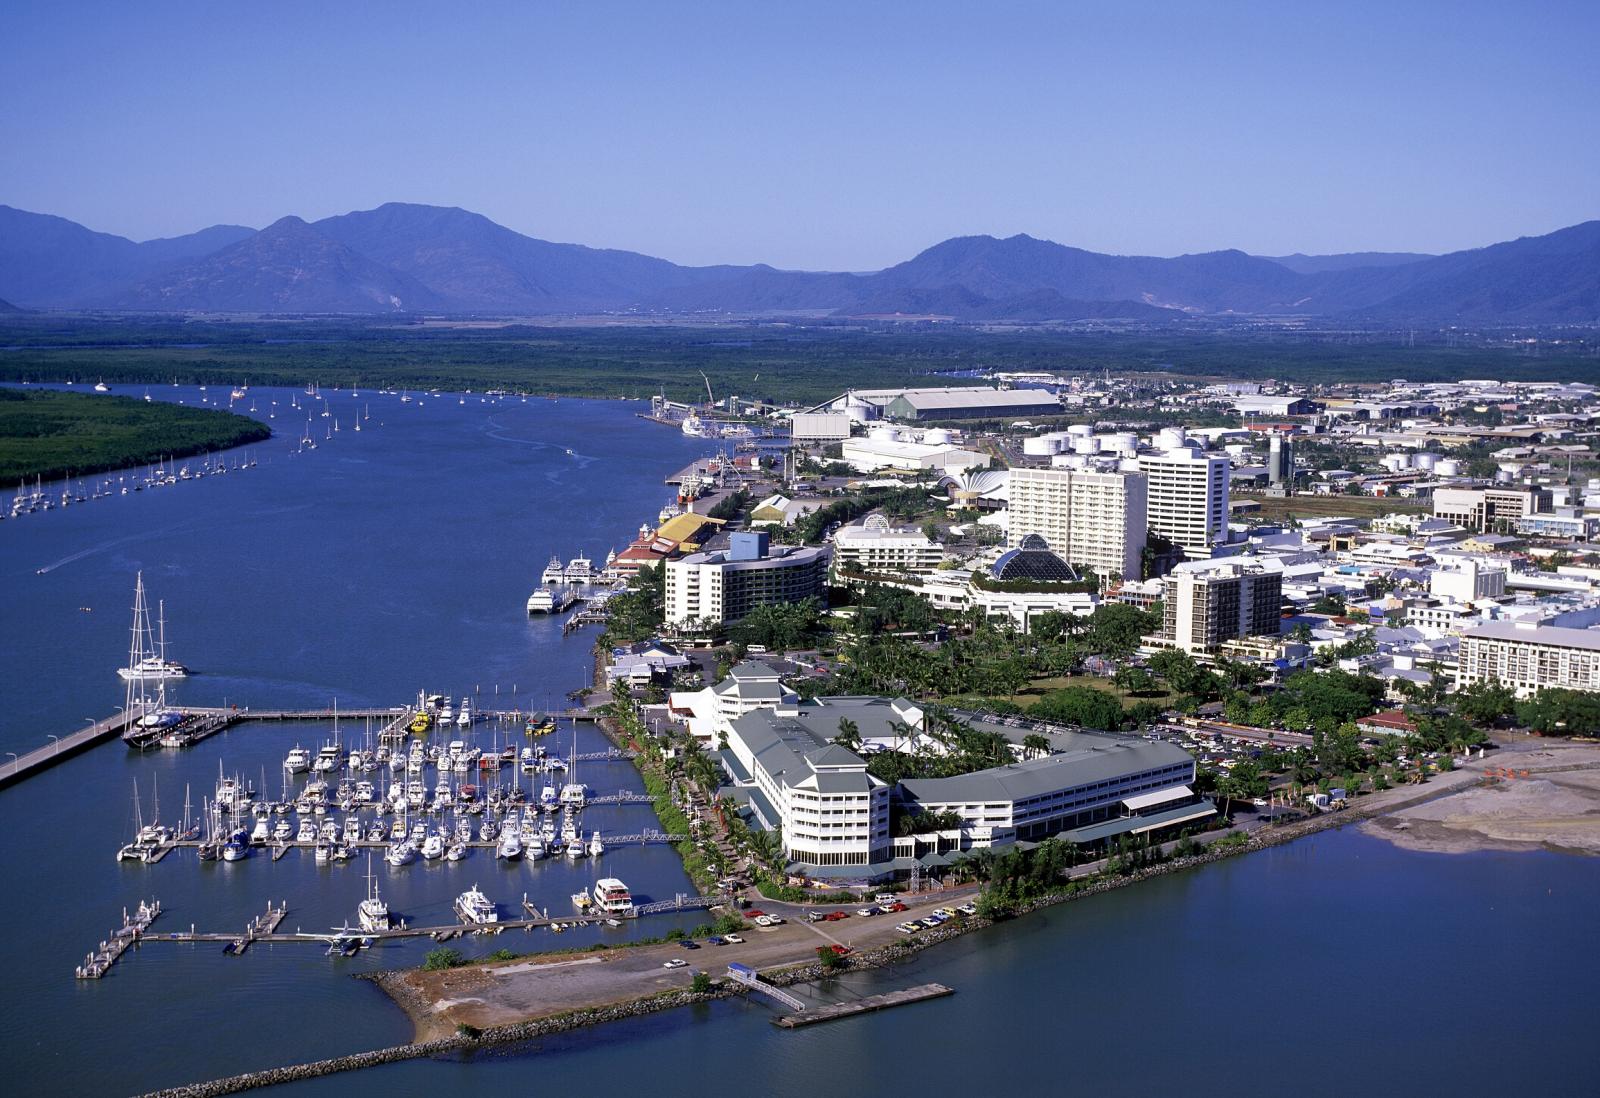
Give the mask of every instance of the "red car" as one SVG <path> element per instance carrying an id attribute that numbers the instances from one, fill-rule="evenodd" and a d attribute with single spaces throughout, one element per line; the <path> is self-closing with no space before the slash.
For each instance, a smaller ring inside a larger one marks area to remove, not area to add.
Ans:
<path id="1" fill-rule="evenodd" d="M 836 944 L 829 947 L 834 954 L 841 957 L 847 956 L 852 952 L 851 948 L 840 944 Z"/>
<path id="2" fill-rule="evenodd" d="M 840 911 L 832 911 L 824 916 L 824 921 L 837 921 L 850 918 L 848 912 Z"/>
<path id="3" fill-rule="evenodd" d="M 891 912 L 902 912 L 907 910 L 907 906 L 900 902 L 896 902 L 888 906 Z"/>
<path id="4" fill-rule="evenodd" d="M 765 915 L 764 911 L 757 909 L 749 909 L 742 913 L 747 917 L 752 918 Z"/>

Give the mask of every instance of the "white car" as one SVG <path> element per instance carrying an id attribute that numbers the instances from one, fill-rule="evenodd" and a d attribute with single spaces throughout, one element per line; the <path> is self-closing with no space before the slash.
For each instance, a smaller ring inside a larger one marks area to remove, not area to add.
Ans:
<path id="1" fill-rule="evenodd" d="M 913 934 L 921 930 L 922 926 L 918 923 L 908 921 L 898 925 L 896 929 L 900 932 L 906 934 Z"/>
<path id="2" fill-rule="evenodd" d="M 856 912 L 856 915 L 860 917 L 872 917 L 879 913 L 878 908 L 869 907 L 861 909 Z"/>
<path id="3" fill-rule="evenodd" d="M 681 958 L 673 958 L 663 962 L 662 967 L 666 969 L 677 969 L 687 967 L 688 962 Z"/>
<path id="4" fill-rule="evenodd" d="M 772 918 L 766 915 L 760 915 L 755 917 L 754 921 L 757 926 L 764 927 L 770 927 L 774 924 Z"/>
<path id="5" fill-rule="evenodd" d="M 730 944 L 743 944 L 745 940 L 740 935 L 730 933 L 723 936 L 724 942 Z"/>

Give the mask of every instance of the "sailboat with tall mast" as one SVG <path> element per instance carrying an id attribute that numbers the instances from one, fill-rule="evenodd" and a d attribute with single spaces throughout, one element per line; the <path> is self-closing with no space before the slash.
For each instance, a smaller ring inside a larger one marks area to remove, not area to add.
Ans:
<path id="1" fill-rule="evenodd" d="M 145 679 L 154 680 L 184 678 L 190 673 L 185 666 L 167 657 L 165 634 L 164 601 L 158 602 L 156 625 L 152 628 L 141 571 L 136 578 L 133 631 L 128 665 L 118 669 L 119 676 L 126 680 Z"/>
<path id="2" fill-rule="evenodd" d="M 119 670 L 126 682 L 124 710 L 127 719 L 121 735 L 125 743 L 142 749 L 158 742 L 166 730 L 181 722 L 181 715 L 168 708 L 165 691 L 167 678 L 182 676 L 153 675 L 148 677 L 139 670 L 165 663 L 164 654 L 156 650 L 140 571 L 136 580 L 136 596 L 128 667 Z M 151 697 L 146 684 L 153 680 L 156 686 L 155 697 Z"/>

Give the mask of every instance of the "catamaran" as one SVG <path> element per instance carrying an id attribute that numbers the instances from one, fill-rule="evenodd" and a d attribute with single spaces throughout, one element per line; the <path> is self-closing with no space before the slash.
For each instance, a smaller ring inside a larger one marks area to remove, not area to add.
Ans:
<path id="1" fill-rule="evenodd" d="M 185 666 L 167 658 L 164 631 L 164 603 L 158 604 L 158 632 L 152 632 L 141 571 L 136 576 L 133 634 L 128 665 L 118 669 L 118 675 L 127 681 L 142 680 L 160 680 L 186 677 L 189 672 Z"/>

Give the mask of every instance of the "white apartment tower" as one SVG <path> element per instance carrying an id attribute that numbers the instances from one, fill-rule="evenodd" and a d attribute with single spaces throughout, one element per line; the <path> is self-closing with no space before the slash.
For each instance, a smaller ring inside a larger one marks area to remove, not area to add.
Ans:
<path id="1" fill-rule="evenodd" d="M 1103 578 L 1115 573 L 1130 580 L 1140 577 L 1141 557 L 1146 541 L 1146 476 L 1137 472 L 1091 472 L 1082 470 L 1013 468 L 1008 477 L 1008 540 L 1014 546 L 1031 533 L 1043 537 L 1052 550 L 1075 566 L 1087 567 Z"/>
<path id="2" fill-rule="evenodd" d="M 1230 459 L 1225 455 L 1208 455 L 1185 446 L 1158 453 L 1141 454 L 1138 464 L 1148 479 L 1148 529 L 1178 544 L 1190 558 L 1210 556 L 1210 546 L 1226 541 L 1229 504 Z"/>

